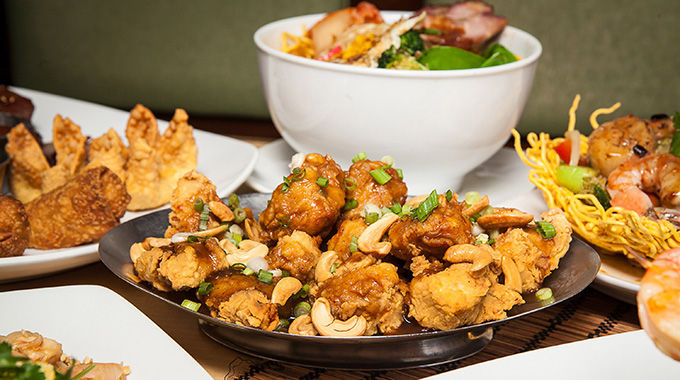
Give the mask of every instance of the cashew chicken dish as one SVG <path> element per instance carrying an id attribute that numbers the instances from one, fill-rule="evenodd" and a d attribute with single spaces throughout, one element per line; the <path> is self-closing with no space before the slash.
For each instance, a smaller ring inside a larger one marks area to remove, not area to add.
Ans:
<path id="1" fill-rule="evenodd" d="M 572 229 L 560 208 L 554 208 L 542 213 L 540 220 L 517 209 L 492 207 L 487 196 L 470 192 L 461 197 L 450 191 L 410 197 L 401 172 L 388 155 L 379 161 L 370 160 L 362 152 L 346 171 L 327 154 L 293 155 L 290 172 L 273 192 L 264 209 L 257 215 L 234 194 L 222 201 L 210 180 L 196 171 L 189 172 L 180 179 L 172 195 L 169 225 L 163 237 L 150 237 L 131 246 L 130 255 L 139 281 L 147 282 L 160 291 L 189 291 L 182 305 L 196 311 L 201 310 L 223 321 L 250 327 L 293 334 L 341 337 L 398 334 L 451 329 L 505 318 L 512 307 L 525 302 L 523 296 L 552 292 L 542 286 L 544 279 L 554 271 L 570 246 Z"/>

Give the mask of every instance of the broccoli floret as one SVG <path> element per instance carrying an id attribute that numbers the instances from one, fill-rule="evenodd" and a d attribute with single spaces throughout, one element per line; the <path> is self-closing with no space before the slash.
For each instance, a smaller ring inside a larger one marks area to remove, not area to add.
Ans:
<path id="1" fill-rule="evenodd" d="M 410 30 L 400 36 L 401 44 L 400 49 L 403 50 L 411 55 L 415 55 L 419 51 L 423 51 L 424 49 L 423 41 L 420 36 L 420 33 L 413 30 Z"/>
<path id="2" fill-rule="evenodd" d="M 395 55 L 397 54 L 395 50 L 394 46 L 392 46 L 387 50 L 379 57 L 378 62 L 378 68 L 387 68 L 387 66 L 395 60 Z"/>

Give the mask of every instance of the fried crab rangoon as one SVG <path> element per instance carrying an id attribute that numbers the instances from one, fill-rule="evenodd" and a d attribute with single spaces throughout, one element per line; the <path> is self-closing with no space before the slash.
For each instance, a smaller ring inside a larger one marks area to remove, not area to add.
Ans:
<path id="1" fill-rule="evenodd" d="M 339 337 L 403 333 L 405 324 L 425 329 L 448 329 L 505 318 L 512 306 L 524 303 L 523 294 L 537 290 L 567 252 L 571 238 L 571 227 L 560 209 L 552 209 L 542 215 L 543 221 L 534 221 L 534 216 L 517 210 L 491 207 L 488 198 L 469 193 L 464 201 L 458 201 L 455 193 L 424 195 L 407 200 L 407 187 L 391 160 L 373 161 L 359 155 L 346 173 L 328 156 L 309 154 L 294 156 L 291 172 L 275 190 L 257 222 L 251 210 L 241 208 L 235 194 L 225 203 L 217 197 L 214 185 L 200 173 L 190 172 L 180 179 L 173 196 L 168 228 L 163 238 L 149 238 L 132 246 L 130 254 L 139 278 L 164 291 L 195 289 L 196 297 L 212 316 L 239 325 L 294 334 Z"/>

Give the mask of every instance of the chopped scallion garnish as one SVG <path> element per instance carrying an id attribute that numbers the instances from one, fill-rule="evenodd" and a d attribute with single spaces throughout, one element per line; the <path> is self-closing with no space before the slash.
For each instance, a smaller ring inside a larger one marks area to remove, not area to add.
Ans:
<path id="1" fill-rule="evenodd" d="M 294 296 L 297 298 L 306 298 L 309 294 L 309 284 L 305 284 Z"/>
<path id="2" fill-rule="evenodd" d="M 552 223 L 544 221 L 537 221 L 536 224 L 537 228 L 537 232 L 545 239 L 549 239 L 554 237 L 556 236 L 556 232 L 555 228 Z"/>
<path id="3" fill-rule="evenodd" d="M 195 235 L 191 235 L 187 236 L 187 242 L 191 243 L 195 243 L 199 241 L 199 237 Z"/>
<path id="4" fill-rule="evenodd" d="M 290 323 L 287 319 L 279 319 L 279 321 L 275 329 L 275 331 L 283 332 L 287 332 L 289 327 Z"/>
<path id="5" fill-rule="evenodd" d="M 329 183 L 329 179 L 324 177 L 320 177 L 317 179 L 317 183 L 320 187 L 324 188 L 327 188 Z"/>
<path id="6" fill-rule="evenodd" d="M 352 191 L 350 190 L 354 190 L 357 186 L 357 182 L 353 179 L 348 177 L 346 177 L 344 181 L 346 189 Z"/>
<path id="7" fill-rule="evenodd" d="M 194 207 L 195 211 L 200 212 L 203 210 L 203 205 L 204 203 L 202 199 L 200 198 L 196 198 L 194 201 Z"/>
<path id="8" fill-rule="evenodd" d="M 273 274 L 271 272 L 267 271 L 261 269 L 258 273 L 258 279 L 259 281 L 267 284 L 271 284 L 273 278 Z"/>
<path id="9" fill-rule="evenodd" d="M 239 207 L 240 203 L 240 201 L 237 194 L 233 193 L 229 196 L 227 203 L 229 207 L 230 205 L 232 208 L 236 208 Z"/>
<path id="10" fill-rule="evenodd" d="M 553 297 L 553 293 L 551 289 L 552 288 L 546 287 L 540 289 L 536 291 L 535 295 L 538 300 L 542 301 L 547 300 Z"/>
<path id="11" fill-rule="evenodd" d="M 353 163 L 355 163 L 358 161 L 367 159 L 367 156 L 365 152 L 361 152 L 355 156 L 352 160 Z"/>
<path id="12" fill-rule="evenodd" d="M 211 292 L 213 288 L 213 284 L 209 282 L 201 282 L 198 289 L 198 294 L 201 295 L 207 295 Z"/>
<path id="13" fill-rule="evenodd" d="M 438 191 L 434 190 L 428 195 L 428 197 L 423 200 L 413 213 L 415 214 L 415 218 L 419 220 L 420 222 L 424 222 L 438 205 L 439 204 L 437 192 Z"/>
<path id="14" fill-rule="evenodd" d="M 397 173 L 399 179 L 403 180 L 403 173 L 402 169 L 396 169 Z"/>
<path id="15" fill-rule="evenodd" d="M 201 305 L 201 304 L 188 299 L 184 299 L 181 304 L 181 306 L 189 309 L 193 311 L 198 311 Z"/>
<path id="16" fill-rule="evenodd" d="M 358 236 L 352 236 L 351 241 L 349 245 L 349 249 L 350 253 L 353 253 L 358 251 Z"/>
<path id="17" fill-rule="evenodd" d="M 204 231 L 207 229 L 209 220 L 210 208 L 209 203 L 204 203 L 203 206 L 200 216 L 199 221 L 199 231 Z"/>
<path id="18" fill-rule="evenodd" d="M 295 305 L 293 309 L 293 316 L 297 318 L 298 317 L 302 315 L 310 314 L 311 312 L 311 306 L 308 302 L 302 301 Z"/>
<path id="19" fill-rule="evenodd" d="M 472 205 L 480 199 L 480 195 L 478 192 L 474 191 L 470 191 L 465 194 L 465 200 L 466 204 L 468 207 Z"/>
<path id="20" fill-rule="evenodd" d="M 393 157 L 388 155 L 382 157 L 381 162 L 385 163 L 388 166 L 386 167 L 391 167 L 393 166 L 395 162 Z"/>
<path id="21" fill-rule="evenodd" d="M 453 198 L 453 194 L 451 190 L 449 190 L 451 189 L 447 190 L 445 197 L 446 196 L 447 203 L 448 202 L 450 202 Z"/>
<path id="22" fill-rule="evenodd" d="M 379 220 L 380 218 L 380 214 L 376 212 L 371 212 L 366 214 L 365 219 L 366 224 L 372 224 Z"/>
<path id="23" fill-rule="evenodd" d="M 252 275 L 255 273 L 254 270 L 253 270 L 249 268 L 245 268 L 242 272 L 242 274 L 247 276 Z"/>
<path id="24" fill-rule="evenodd" d="M 237 272 L 242 272 L 247 268 L 246 264 L 242 263 L 236 263 L 232 265 L 231 265 L 230 269 Z"/>
<path id="25" fill-rule="evenodd" d="M 343 208 L 345 210 L 350 210 L 355 208 L 359 205 L 358 204 L 357 200 L 353 198 L 348 198 Z"/>
<path id="26" fill-rule="evenodd" d="M 284 228 L 288 228 L 289 227 L 290 219 L 288 216 L 283 216 L 285 217 L 282 217 L 278 220 L 280 227 Z"/>
<path id="27" fill-rule="evenodd" d="M 373 178 L 378 184 L 383 185 L 389 181 L 392 177 L 385 171 L 385 167 L 380 167 L 380 168 L 370 171 L 370 174 Z"/>
<path id="28" fill-rule="evenodd" d="M 234 209 L 234 218 L 233 223 L 239 223 L 243 222 L 246 218 L 247 217 L 247 213 L 245 209 L 239 207 L 239 208 Z"/>

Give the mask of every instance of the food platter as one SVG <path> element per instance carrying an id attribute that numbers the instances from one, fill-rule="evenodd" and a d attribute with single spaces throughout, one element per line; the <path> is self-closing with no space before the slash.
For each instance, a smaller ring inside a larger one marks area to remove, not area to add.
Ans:
<path id="1" fill-rule="evenodd" d="M 135 282 L 134 270 L 129 254 L 130 245 L 150 236 L 162 236 L 168 224 L 168 210 L 161 210 L 121 224 L 107 233 L 98 245 L 101 261 L 118 277 L 139 289 L 176 307 L 178 313 L 192 313 L 197 319 L 202 330 L 213 339 L 231 348 L 254 356 L 301 365 L 328 368 L 373 370 L 407 368 L 438 364 L 460 359 L 478 352 L 490 342 L 493 336 L 493 327 L 514 318 L 518 318 L 569 299 L 587 287 L 594 279 L 600 266 L 599 256 L 591 247 L 577 239 L 573 240 L 569 251 L 561 261 L 560 267 L 543 283 L 554 291 L 555 301 L 548 305 L 529 296 L 526 303 L 510 310 L 506 319 L 447 331 L 438 331 L 386 336 L 370 336 L 354 338 L 307 337 L 278 332 L 271 332 L 228 323 L 212 317 L 202 308 L 196 312 L 180 306 L 183 299 L 192 297 L 191 292 L 160 292 L 147 284 Z M 242 206 L 251 207 L 256 214 L 263 210 L 271 195 L 256 193 L 239 196 Z"/>
<path id="2" fill-rule="evenodd" d="M 131 369 L 128 380 L 161 378 L 166 379 L 184 379 L 207 380 L 212 378 L 187 352 L 146 316 L 126 300 L 114 292 L 101 286 L 80 285 L 12 291 L 0 293 L 0 305 L 21 305 L 16 307 L 5 307 L 0 318 L 0 336 L 22 329 L 41 334 L 62 344 L 64 353 L 79 360 L 89 357 L 98 362 L 122 363 Z"/>
<path id="3" fill-rule="evenodd" d="M 81 127 L 83 134 L 87 136 L 98 137 L 112 127 L 123 137 L 129 112 L 87 102 L 38 91 L 13 87 L 12 91 L 30 99 L 35 107 L 31 123 L 42 136 L 44 141 L 48 142 L 52 140 L 52 123 L 56 113 L 69 118 Z M 198 159 L 197 170 L 210 178 L 219 190 L 219 196 L 228 196 L 244 183 L 254 168 L 259 152 L 253 145 L 232 138 L 194 129 L 194 135 L 198 149 Z M 24 256 L 0 258 L 0 283 L 40 276 L 88 264 L 98 260 L 96 243 L 71 248 L 51 250 L 26 249 Z M 121 221 L 127 221 L 158 209 L 141 212 L 127 212 Z M 160 131 L 167 129 L 168 122 L 158 120 Z M 6 183 L 2 193 L 9 193 Z M 189 110 L 189 122 L 191 125 L 191 115 Z"/>

